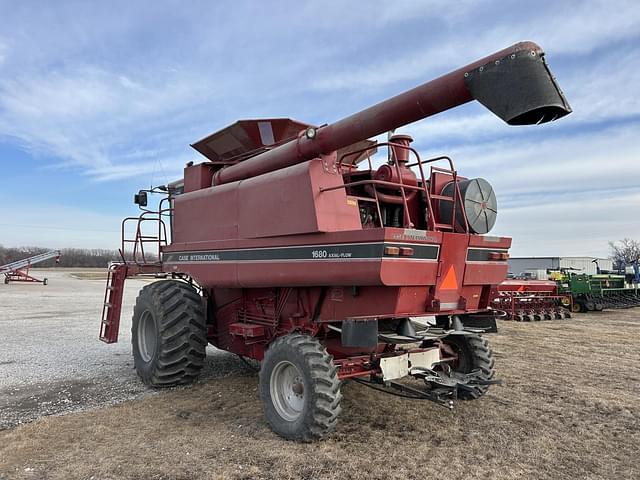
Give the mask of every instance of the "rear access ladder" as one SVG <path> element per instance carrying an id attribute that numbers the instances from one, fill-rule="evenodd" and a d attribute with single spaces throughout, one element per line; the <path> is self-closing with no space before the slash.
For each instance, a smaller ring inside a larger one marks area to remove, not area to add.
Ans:
<path id="1" fill-rule="evenodd" d="M 128 217 L 123 220 L 121 227 L 121 242 L 120 255 L 123 261 L 109 263 L 107 282 L 104 297 L 99 338 L 104 342 L 110 344 L 118 342 L 118 338 L 125 280 L 129 277 L 140 275 L 157 275 L 163 272 L 161 257 L 162 247 L 167 245 L 167 231 L 163 217 L 169 216 L 170 208 L 162 208 L 163 203 L 168 200 L 164 199 L 160 202 L 159 211 L 145 211 L 138 217 Z M 157 224 L 157 233 L 153 235 L 143 234 L 142 226 L 145 222 L 153 226 Z M 133 223 L 135 235 L 131 238 L 127 236 L 127 225 Z M 145 251 L 145 245 L 153 245 L 153 251 Z M 131 249 L 127 250 L 126 247 L 132 245 Z"/>
<path id="2" fill-rule="evenodd" d="M 127 275 L 128 265 L 124 263 L 113 263 L 109 265 L 107 283 L 104 299 L 102 312 L 100 334 L 99 336 L 100 340 L 106 343 L 116 343 L 118 339 L 119 327 L 121 312 L 124 289 L 124 285 Z"/>

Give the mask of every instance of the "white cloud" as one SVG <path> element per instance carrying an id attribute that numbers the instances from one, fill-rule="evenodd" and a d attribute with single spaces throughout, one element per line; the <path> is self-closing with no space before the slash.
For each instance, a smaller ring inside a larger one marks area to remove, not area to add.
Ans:
<path id="1" fill-rule="evenodd" d="M 493 183 L 501 196 L 530 195 L 533 203 L 539 194 L 637 188 L 640 175 L 640 144 L 638 140 L 638 122 L 623 126 L 616 126 L 596 132 L 587 131 L 548 138 L 522 136 L 497 142 L 480 143 L 453 149 L 450 153 L 456 162 L 457 168 L 466 175 L 483 176 Z"/>
<path id="2" fill-rule="evenodd" d="M 511 256 L 556 256 L 560 255 L 589 256 L 608 256 L 608 242 L 627 237 L 640 239 L 640 224 L 637 220 L 640 207 L 640 193 L 629 195 L 605 196 L 596 194 L 572 199 L 513 208 L 501 209 L 499 214 L 500 222 L 496 227 L 495 233 L 514 237 Z"/>
<path id="3" fill-rule="evenodd" d="M 521 129 L 520 134 L 498 140 L 481 141 L 452 147 L 450 151 L 423 149 L 420 153 L 423 159 L 431 158 L 445 153 L 451 156 L 460 175 L 470 178 L 483 177 L 492 184 L 498 199 L 498 219 L 493 233 L 514 237 L 513 255 L 588 255 L 606 256 L 608 252 L 608 241 L 626 237 L 640 238 L 640 183 L 640 144 L 638 140 L 639 122 L 592 131 L 564 132 L 550 136 L 545 134 L 539 135 L 535 131 L 548 126 L 533 126 Z M 378 164 L 384 161 L 386 154 L 382 148 L 377 156 Z M 501 129 L 510 128 L 499 123 Z M 386 141 L 381 135 L 378 141 Z M 484 118 L 494 118 L 488 114 Z"/>
<path id="4" fill-rule="evenodd" d="M 520 137 L 498 142 L 486 142 L 458 148 L 451 152 L 457 168 L 462 175 L 470 177 L 482 176 L 491 182 L 497 194 L 499 210 L 495 233 L 515 237 L 513 255 L 607 255 L 607 241 L 625 237 L 639 238 L 640 186 L 638 182 L 640 175 L 640 144 L 637 140 L 638 123 L 594 132 L 588 131 L 546 139 Z"/>
<path id="5" fill-rule="evenodd" d="M 592 0 L 580 2 L 569 2 L 557 8 L 547 8 L 543 18 L 537 17 L 527 28 L 531 35 L 540 35 L 540 41 L 553 47 L 556 54 L 584 54 L 620 40 L 632 38 L 637 38 L 640 33 L 640 10 L 638 2 L 634 0 L 617 0 L 613 2 L 606 0 Z"/>
<path id="6" fill-rule="evenodd" d="M 0 37 L 0 67 L 1 67 L 5 60 L 8 54 L 8 47 L 5 43 L 4 44 L 2 39 Z"/>
<path id="7" fill-rule="evenodd" d="M 556 123 L 535 127 L 539 130 L 545 129 L 551 134 L 568 131 L 579 125 L 596 124 L 600 122 L 634 119 L 640 115 L 640 72 L 636 60 L 640 55 L 640 49 L 633 48 L 622 51 L 617 51 L 595 61 L 590 61 L 582 68 L 577 68 L 565 74 L 559 81 L 573 110 L 571 114 Z M 532 127 L 509 127 L 485 108 L 475 103 L 441 114 L 436 118 L 429 118 L 401 129 L 410 134 L 422 145 L 436 144 L 451 145 L 462 143 L 470 143 L 485 142 L 490 139 L 499 139 L 517 137 L 522 129 L 527 129 Z"/>
<path id="8" fill-rule="evenodd" d="M 490 12 L 485 3 L 467 3 L 458 20 L 460 27 L 453 25 L 444 33 L 438 32 L 437 40 L 429 44 L 412 45 L 389 60 L 375 60 L 364 66 L 347 67 L 339 71 L 327 73 L 313 82 L 312 88 L 322 91 L 339 89 L 356 90 L 363 88 L 380 88 L 397 82 L 421 78 L 427 79 L 433 75 L 445 73 L 519 41 L 530 39 L 537 41 L 554 58 L 566 55 L 584 55 L 621 40 L 640 37 L 640 9 L 635 1 L 617 2 L 614 7 L 610 2 L 597 0 L 578 4 L 554 2 L 549 8 L 530 8 L 531 4 L 521 5 L 523 15 L 498 23 L 477 22 L 480 17 L 493 15 L 504 17 L 504 12 Z M 421 13 L 432 12 L 430 8 L 424 8 Z M 591 72 L 585 72 L 586 78 Z M 494 4 L 497 9 L 503 8 Z"/>
<path id="9" fill-rule="evenodd" d="M 37 246 L 55 248 L 89 247 L 115 249 L 120 243 L 120 223 L 124 215 L 110 215 L 102 214 L 92 211 L 60 205 L 50 204 L 45 207 L 41 205 L 21 205 L 19 209 L 6 205 L 0 205 L 0 237 L 3 246 Z M 51 215 L 55 211 L 55 218 Z"/>
<path id="10" fill-rule="evenodd" d="M 331 66 L 342 51 L 334 41 L 313 50 L 312 55 L 295 55 L 295 64 L 275 46 L 268 57 L 259 53 L 268 50 L 268 40 L 238 48 L 232 27 L 217 29 L 214 36 L 197 28 L 207 16 L 181 18 L 182 28 L 198 46 L 194 51 L 164 59 L 133 50 L 132 61 L 123 55 L 121 64 L 105 60 L 104 41 L 123 49 L 118 38 L 132 42 L 146 27 L 135 20 L 145 8 L 131 6 L 125 22 L 102 11 L 100 23 L 83 7 L 73 14 L 78 18 L 73 24 L 85 26 L 65 29 L 62 21 L 58 34 L 37 27 L 35 37 L 19 27 L 28 11 L 20 8 L 10 12 L 5 30 L 17 40 L 8 70 L 0 79 L 0 135 L 15 139 L 31 152 L 56 156 L 61 164 L 98 172 L 92 177 L 119 179 L 128 172 L 136 175 L 142 168 L 129 166 L 128 153 L 132 148 L 150 152 L 149 162 L 157 158 L 185 158 L 188 143 L 209 130 L 197 122 L 206 118 L 215 126 L 220 126 L 221 115 L 232 120 L 270 104 L 269 111 L 286 112 L 283 102 L 300 84 L 280 81 L 299 72 L 306 72 L 319 59 Z M 334 76 L 324 64 L 311 78 L 315 88 L 335 94 L 340 89 L 368 90 L 460 65 L 516 40 L 531 36 L 549 40 L 553 55 L 590 52 L 610 42 L 636 35 L 640 9 L 630 4 L 619 10 L 599 1 L 577 9 L 564 3 L 556 8 L 531 10 L 520 23 L 508 21 L 510 27 L 487 28 L 475 19 L 496 13 L 477 2 L 424 1 L 397 2 L 380 1 L 370 6 L 368 24 L 372 30 L 396 27 L 401 34 L 404 22 L 420 19 L 428 29 L 435 26 L 434 41 L 426 46 L 415 43 L 391 56 L 392 60 L 383 63 L 373 57 L 359 57 Z M 569 99 L 584 99 L 571 121 L 609 118 L 640 111 L 640 95 L 633 94 L 640 84 L 632 52 L 618 53 L 568 80 Z M 280 24 L 295 20 L 292 35 L 300 29 L 311 32 L 299 38 L 300 53 L 330 30 L 336 39 L 363 16 L 357 8 L 344 9 L 339 3 L 319 6 L 312 3 L 291 11 L 263 29 L 277 41 L 282 41 Z M 419 136 L 433 141 L 489 138 L 502 132 L 501 123 L 489 115 L 450 116 L 409 128 Z M 28 18 L 39 27 L 62 18 L 50 8 Z M 161 9 L 153 14 L 155 24 L 166 24 L 168 11 Z M 232 19 L 245 13 L 242 5 L 228 12 Z M 627 97 L 611 86 L 626 82 Z M 356 37 L 360 47 L 367 44 L 367 35 Z M 574 83 L 584 94 L 575 96 Z M 5 43 L 0 39 L 0 58 Z M 277 66 L 278 60 L 286 58 L 287 62 Z M 315 96 L 305 101 L 318 102 Z"/>
<path id="11" fill-rule="evenodd" d="M 89 65 L 80 65 L 65 69 L 0 79 L 0 131 L 4 136 L 13 137 L 35 153 L 54 154 L 68 167 L 75 165 L 87 170 L 90 176 L 103 179 L 121 179 L 128 171 L 131 176 L 144 170 L 144 164 L 130 165 L 131 153 L 145 146 L 144 150 L 152 155 L 151 159 L 160 155 L 168 156 L 179 152 L 166 150 L 173 147 L 169 142 L 159 143 L 151 150 L 147 145 L 150 135 L 159 133 L 153 129 L 164 130 L 164 119 L 175 115 L 183 106 L 192 104 L 203 91 L 203 86 L 186 77 L 155 82 L 148 79 L 134 80 L 120 73 L 114 73 Z"/>
<path id="12" fill-rule="evenodd" d="M 185 162 L 179 163 L 177 158 L 164 159 L 157 158 L 153 161 L 134 161 L 134 163 L 126 164 L 109 165 L 102 167 L 89 167 L 85 170 L 84 174 L 94 181 L 103 182 L 135 177 L 141 177 L 148 180 L 154 184 L 164 184 L 176 179 L 182 177 L 182 168 Z"/>

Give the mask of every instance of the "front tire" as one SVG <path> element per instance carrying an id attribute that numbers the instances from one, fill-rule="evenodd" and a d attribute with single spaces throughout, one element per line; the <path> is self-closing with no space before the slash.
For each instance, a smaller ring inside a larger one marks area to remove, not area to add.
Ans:
<path id="1" fill-rule="evenodd" d="M 132 345 L 135 368 L 144 383 L 153 387 L 167 387 L 194 382 L 204 365 L 207 343 L 204 310 L 201 297 L 193 287 L 183 282 L 172 280 L 158 281 L 144 287 L 137 298 L 132 323 Z"/>
<path id="2" fill-rule="evenodd" d="M 332 358 L 316 338 L 301 334 L 291 334 L 277 339 L 269 346 L 262 363 L 259 375 L 260 393 L 266 419 L 275 433 L 287 439 L 308 442 L 326 437 L 336 426 L 338 416 L 341 410 L 340 403 L 342 399 L 337 371 Z"/>
<path id="3" fill-rule="evenodd" d="M 492 351 L 486 339 L 478 335 L 451 335 L 441 340 L 450 347 L 459 358 L 451 366 L 454 371 L 465 374 L 470 373 L 475 370 L 479 370 L 479 377 L 483 380 L 491 380 L 495 375 L 495 359 Z M 479 398 L 486 393 L 490 385 L 473 385 L 471 389 L 459 389 L 458 398 L 462 400 L 474 400 Z"/>

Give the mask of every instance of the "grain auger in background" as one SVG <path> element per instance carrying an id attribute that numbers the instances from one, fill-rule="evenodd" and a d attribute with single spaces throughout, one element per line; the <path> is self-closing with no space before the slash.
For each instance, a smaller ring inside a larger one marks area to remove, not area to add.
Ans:
<path id="1" fill-rule="evenodd" d="M 34 255 L 20 260 L 14 261 L 5 265 L 0 265 L 0 274 L 5 274 L 4 283 L 8 284 L 12 282 L 19 282 L 40 283 L 44 285 L 48 285 L 48 278 L 39 279 L 33 276 L 29 273 L 33 265 L 55 258 L 55 264 L 59 263 L 61 255 L 60 250 L 53 250 Z"/>
<path id="2" fill-rule="evenodd" d="M 262 362 L 258 381 L 265 415 L 273 430 L 286 438 L 307 441 L 324 437 L 335 427 L 340 409 L 340 382 L 351 379 L 377 389 L 412 398 L 429 399 L 450 409 L 455 399 L 479 399 L 495 381 L 493 352 L 481 332 L 495 329 L 495 319 L 489 307 L 492 289 L 506 277 L 510 238 L 487 236 L 496 219 L 497 201 L 488 181 L 459 176 L 450 158 L 421 159 L 407 135 L 395 134 L 388 142 L 376 144 L 370 138 L 476 99 L 510 125 L 533 125 L 558 119 L 572 111 L 546 65 L 542 49 L 532 42 L 515 45 L 332 124 L 319 127 L 287 119 L 242 120 L 193 144 L 209 161 L 185 166 L 184 179 L 158 189 L 167 194 L 154 212 L 146 208 L 148 190 L 135 196 L 144 213 L 123 222 L 122 262 L 110 266 L 100 338 L 109 344 L 117 341 L 124 279 L 137 275 L 165 275 L 168 279 L 148 284 L 139 294 L 132 319 L 132 343 L 136 371 L 146 384 L 159 387 L 192 382 L 203 367 L 207 344 Z M 370 158 L 375 149 L 388 147 L 389 162 L 374 170 Z M 150 243 L 159 249 L 159 261 L 149 260 Z M 435 317 L 431 324 L 420 317 Z"/>

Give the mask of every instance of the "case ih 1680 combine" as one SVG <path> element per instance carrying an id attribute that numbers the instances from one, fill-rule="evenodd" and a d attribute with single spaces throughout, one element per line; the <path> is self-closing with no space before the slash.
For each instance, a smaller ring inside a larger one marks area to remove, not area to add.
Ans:
<path id="1" fill-rule="evenodd" d="M 121 264 L 111 265 L 100 336 L 108 344 L 117 341 L 124 280 L 135 275 L 164 274 L 168 279 L 144 286 L 137 300 L 132 321 L 132 342 L 136 371 L 146 384 L 157 387 L 193 382 L 203 366 L 207 344 L 262 362 L 258 381 L 266 419 L 275 432 L 287 438 L 308 441 L 325 436 L 335 427 L 340 410 L 342 380 L 350 379 L 412 398 L 427 398 L 450 408 L 454 399 L 477 399 L 495 382 L 493 353 L 480 332 L 495 323 L 488 308 L 492 289 L 506 277 L 509 238 L 486 235 L 495 222 L 497 203 L 488 181 L 459 177 L 450 158 L 421 159 L 407 135 L 392 135 L 386 143 L 375 144 L 370 138 L 476 99 L 510 125 L 530 125 L 556 120 L 572 111 L 547 67 L 540 46 L 522 42 L 341 120 L 319 127 L 286 119 L 242 120 L 192 145 L 209 160 L 203 163 L 186 165 L 183 182 L 151 190 L 166 192 L 157 211 L 144 210 L 141 216 L 124 220 L 123 233 L 131 222 L 137 234 L 123 239 Z M 369 155 L 382 146 L 389 148 L 389 162 L 374 170 Z M 160 246 L 159 258 L 151 261 L 145 250 L 153 242 Z M 146 207 L 148 190 L 136 195 L 137 204 Z M 412 317 L 436 317 L 433 324 L 413 322 Z M 142 227 L 151 223 L 157 225 L 152 236 Z"/>

